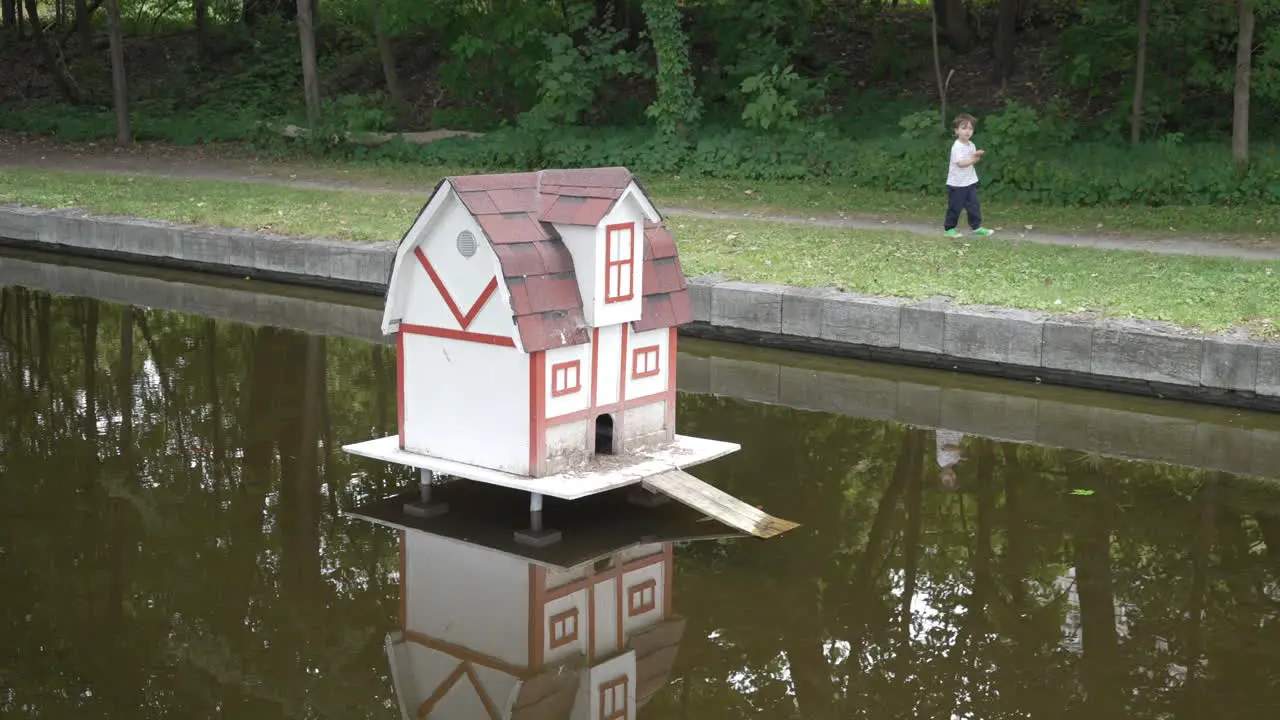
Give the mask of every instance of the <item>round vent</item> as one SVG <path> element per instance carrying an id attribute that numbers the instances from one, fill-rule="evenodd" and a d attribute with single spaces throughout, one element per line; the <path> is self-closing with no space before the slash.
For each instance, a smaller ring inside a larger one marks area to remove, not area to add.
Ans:
<path id="1" fill-rule="evenodd" d="M 470 258 L 475 254 L 477 247 L 475 236 L 470 231 L 464 230 L 457 236 L 457 248 L 460 254 L 465 258 Z"/>

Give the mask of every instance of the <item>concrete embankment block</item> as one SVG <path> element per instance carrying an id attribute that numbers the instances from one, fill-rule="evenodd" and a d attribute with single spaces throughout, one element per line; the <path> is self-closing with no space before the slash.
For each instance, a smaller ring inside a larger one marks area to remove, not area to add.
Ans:
<path id="1" fill-rule="evenodd" d="M 1259 344 L 1241 336 L 1205 336 L 1204 341 L 1199 382 L 1204 387 L 1253 392 L 1257 384 Z"/>
<path id="2" fill-rule="evenodd" d="M 713 287 L 711 297 L 711 325 L 742 329 L 773 334 L 782 334 L 782 300 L 784 287 L 780 286 L 738 282 L 722 282 Z"/>
<path id="3" fill-rule="evenodd" d="M 1033 398 L 957 388 L 943 388 L 941 395 L 941 409 L 938 426 L 1008 441 L 1034 442 L 1037 423 L 1037 401 Z"/>
<path id="4" fill-rule="evenodd" d="M 377 245 L 348 245 L 333 257 L 330 273 L 330 277 L 337 281 L 383 287 L 389 282 L 390 274 L 395 257 L 395 246 Z"/>
<path id="5" fill-rule="evenodd" d="M 1203 333 L 1165 323 L 1131 319 L 1103 319 L 1095 325 L 1091 354 L 1091 371 L 1095 374 L 1124 378 L 1196 386 L 1200 384 L 1204 342 Z"/>
<path id="6" fill-rule="evenodd" d="M 951 305 L 949 299 L 936 297 L 902 307 L 901 313 L 901 334 L 899 347 L 903 350 L 936 354 L 940 355 L 945 352 L 945 328 L 946 314 Z"/>
<path id="7" fill-rule="evenodd" d="M 723 276 L 715 274 L 686 278 L 686 284 L 691 303 L 694 322 L 710 323 L 712 314 L 712 291 L 714 286 L 724 281 Z"/>
<path id="8" fill-rule="evenodd" d="M 1280 397 L 1280 344 L 1270 343 L 1260 345 L 1258 349 L 1258 362 L 1255 385 L 1255 394 L 1276 397 Z"/>
<path id="9" fill-rule="evenodd" d="M 898 383 L 894 380 L 858 375 L 852 375 L 784 365 L 780 366 L 781 380 L 780 402 L 788 407 L 879 420 L 895 420 L 897 416 L 898 395 Z"/>
<path id="10" fill-rule="evenodd" d="M 955 357 L 1034 367 L 1040 367 L 1045 315 L 1036 312 L 985 307 L 952 307 L 947 310 L 944 327 L 943 353 Z"/>
<path id="11" fill-rule="evenodd" d="M 810 288 L 784 287 L 782 293 L 782 309 L 781 330 L 782 334 L 811 338 L 818 338 L 821 333 L 825 300 L 837 292 L 834 288 Z"/>
<path id="12" fill-rule="evenodd" d="M 39 239 L 45 213 L 41 210 L 17 205 L 0 205 L 0 238 L 9 238 L 21 241 L 35 241 Z"/>
<path id="13" fill-rule="evenodd" d="M 183 258 L 184 234 L 182 229 L 169 223 L 153 221 L 125 219 L 118 219 L 108 223 L 100 223 L 104 226 L 109 225 L 113 226 L 116 238 L 115 246 L 119 251 L 128 252 L 163 258 Z"/>
<path id="14" fill-rule="evenodd" d="M 1064 317 L 1051 317 L 1045 319 L 1042 330 L 1041 366 L 1047 368 L 1082 373 L 1090 373 L 1094 325 L 1093 320 L 1068 316 Z"/>
<path id="15" fill-rule="evenodd" d="M 902 299 L 867 296 L 852 293 L 838 293 L 825 298 L 820 339 L 875 347 L 896 348 L 900 346 L 903 308 L 910 302 Z"/>
<path id="16" fill-rule="evenodd" d="M 682 352 L 677 354 L 677 386 L 680 391 L 698 394 L 710 394 L 712 389 L 711 380 L 711 357 Z"/>
<path id="17" fill-rule="evenodd" d="M 780 370 L 778 366 L 728 358 L 712 357 L 710 363 L 710 378 L 711 392 L 716 395 L 746 399 L 751 401 L 775 404 L 779 403 Z"/>

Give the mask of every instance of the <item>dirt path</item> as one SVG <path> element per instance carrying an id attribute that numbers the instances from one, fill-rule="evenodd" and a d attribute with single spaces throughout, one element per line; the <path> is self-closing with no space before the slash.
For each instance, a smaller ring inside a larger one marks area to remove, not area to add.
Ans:
<path id="1" fill-rule="evenodd" d="M 260 160 L 245 152 L 144 143 L 124 151 L 106 143 L 70 144 L 0 135 L 0 166 L 114 174 L 118 173 L 284 185 L 298 188 L 425 195 L 431 190 L 392 180 L 383 182 L 338 168 L 326 168 L 297 163 Z M 1019 231 L 994 235 L 997 240 L 1055 245 L 1144 251 L 1165 254 L 1228 257 L 1257 260 L 1280 260 L 1280 243 L 1239 239 L 1204 240 L 1185 237 L 1153 237 L 1096 236 Z M 716 219 L 750 219 L 860 230 L 895 230 L 935 236 L 940 233 L 935 225 L 880 217 L 795 216 L 706 210 L 663 206 L 664 214 Z"/>

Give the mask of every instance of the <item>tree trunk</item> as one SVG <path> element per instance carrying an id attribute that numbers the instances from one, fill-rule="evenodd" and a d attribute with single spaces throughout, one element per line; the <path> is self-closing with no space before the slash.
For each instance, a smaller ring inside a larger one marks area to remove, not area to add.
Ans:
<path id="1" fill-rule="evenodd" d="M 205 58 L 207 47 L 207 0 L 193 0 L 194 20 L 197 38 L 197 55 L 201 58 Z"/>
<path id="2" fill-rule="evenodd" d="M 941 71 L 939 47 L 938 41 L 939 31 L 938 14 L 935 7 L 935 12 L 931 13 L 932 43 L 932 48 L 936 79 L 939 93 L 941 122 L 943 127 L 947 127 L 947 107 L 946 90 Z"/>
<path id="3" fill-rule="evenodd" d="M 108 18 L 110 49 L 112 72 L 113 99 L 116 123 L 116 144 L 123 146 L 131 144 L 131 131 L 129 119 L 129 104 L 124 59 L 123 41 L 120 21 L 119 0 L 106 0 Z"/>
<path id="4" fill-rule="evenodd" d="M 44 34 L 37 7 L 37 0 L 25 0 L 25 6 L 39 53 L 52 74 L 55 85 L 67 101 L 73 104 L 81 104 L 84 95 L 63 61 L 61 54 L 48 42 Z"/>
<path id="5" fill-rule="evenodd" d="M 1001 0 L 999 8 L 996 49 L 997 62 L 1002 92 L 1006 89 L 1014 68 L 1014 53 L 1016 41 L 1016 29 L 1018 17 L 1018 0 Z"/>
<path id="6" fill-rule="evenodd" d="M 1132 107 L 1130 138 L 1131 145 L 1136 147 L 1140 140 L 1145 74 L 1145 69 L 1147 42 L 1149 23 L 1149 0 L 1139 0 L 1138 21 L 1138 41 Z"/>
<path id="7" fill-rule="evenodd" d="M 973 35 L 962 0 L 934 0 L 934 12 L 939 18 L 947 36 L 949 46 L 957 53 L 965 53 L 972 49 L 974 41 Z"/>
<path id="8" fill-rule="evenodd" d="M 409 120 L 409 109 L 404 99 L 399 83 L 393 51 L 387 34 L 382 22 L 380 8 L 380 0 L 370 0 L 370 4 L 375 33 L 375 38 L 389 94 L 397 112 L 399 124 L 403 127 Z"/>
<path id="9" fill-rule="evenodd" d="M 297 24 L 300 38 L 305 99 L 309 124 L 313 126 L 321 119 L 321 103 L 316 54 L 314 29 L 311 0 L 297 0 Z"/>
<path id="10" fill-rule="evenodd" d="M 15 27 L 17 24 L 17 0 L 0 0 L 0 18 L 2 18 L 2 23 L 4 27 Z"/>
<path id="11" fill-rule="evenodd" d="M 1249 115 L 1252 47 L 1254 30 L 1254 12 L 1252 0 L 1237 0 L 1239 17 L 1232 131 L 1232 159 L 1239 169 L 1246 168 L 1249 162 Z"/>
<path id="12" fill-rule="evenodd" d="M 81 46 L 85 48 L 90 46 L 92 39 L 92 30 L 90 22 L 90 13 L 86 0 L 75 0 L 75 10 L 76 28 Z"/>

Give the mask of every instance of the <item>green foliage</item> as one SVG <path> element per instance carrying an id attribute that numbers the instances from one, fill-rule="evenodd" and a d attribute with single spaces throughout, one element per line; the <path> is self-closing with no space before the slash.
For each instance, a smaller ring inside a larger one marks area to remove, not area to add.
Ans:
<path id="1" fill-rule="evenodd" d="M 741 87 L 743 95 L 749 99 L 742 113 L 742 119 L 747 127 L 764 130 L 793 128 L 804 110 L 818 101 L 825 94 L 814 82 L 799 75 L 791 64 L 781 69 L 775 64 L 770 70 L 753 75 L 743 80 Z"/>
<path id="2" fill-rule="evenodd" d="M 401 145 L 373 150 L 368 156 L 392 161 L 507 170 L 623 165 L 637 172 L 744 181 L 823 181 L 885 191 L 936 194 L 945 178 L 948 136 L 937 131 L 937 118 L 930 112 L 904 117 L 905 136 L 858 138 L 809 127 L 770 133 L 743 129 L 703 127 L 685 142 L 655 138 L 643 130 L 565 128 L 550 138 L 511 128 L 474 139 L 457 138 L 419 146 Z M 1255 149 L 1257 161 L 1246 175 L 1236 177 L 1227 154 L 1217 145 L 1184 143 L 1176 134 L 1134 151 L 1095 142 L 1067 142 L 1054 123 L 1020 106 L 1012 106 L 1003 113 L 980 119 L 975 143 L 990 150 L 980 169 L 984 195 L 1002 200 L 1060 206 L 1254 205 L 1280 202 L 1280 158 L 1270 146 Z"/>
<path id="3" fill-rule="evenodd" d="M 694 92 L 694 80 L 690 63 L 690 42 L 682 26 L 682 15 L 676 0 L 641 0 L 657 60 L 657 100 L 646 109 L 646 115 L 655 120 L 661 133 L 670 136 L 683 136 L 697 123 L 701 115 L 701 103 Z"/>
<path id="4" fill-rule="evenodd" d="M 598 26 L 593 24 L 594 8 L 585 2 L 571 6 L 569 32 L 544 34 L 548 56 L 537 64 L 538 96 L 537 103 L 521 117 L 521 122 L 531 129 L 547 131 L 560 124 L 579 125 L 584 119 L 601 120 L 601 108 L 614 106 L 619 95 L 615 87 L 634 79 L 651 78 L 650 68 L 641 60 L 642 47 L 632 51 L 621 47 L 628 39 L 629 32 L 616 29 L 610 25 Z M 571 33 L 585 36 L 585 43 L 581 46 L 576 45 Z M 608 92 L 612 83 L 614 91 Z"/>

